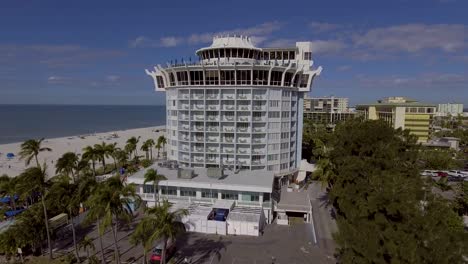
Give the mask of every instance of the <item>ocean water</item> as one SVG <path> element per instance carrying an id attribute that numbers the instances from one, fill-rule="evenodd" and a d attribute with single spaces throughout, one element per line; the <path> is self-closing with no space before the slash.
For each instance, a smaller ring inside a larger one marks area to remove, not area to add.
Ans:
<path id="1" fill-rule="evenodd" d="M 164 125 L 166 117 L 165 106 L 105 106 L 71 105 L 0 105 L 0 144 L 17 142 L 21 142 L 31 138 L 52 138 L 118 130 Z"/>

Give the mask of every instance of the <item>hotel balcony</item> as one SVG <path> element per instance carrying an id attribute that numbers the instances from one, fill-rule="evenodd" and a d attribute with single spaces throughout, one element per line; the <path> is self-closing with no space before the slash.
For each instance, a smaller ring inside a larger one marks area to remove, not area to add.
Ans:
<path id="1" fill-rule="evenodd" d="M 266 159 L 254 159 L 256 160 L 252 160 L 251 163 L 253 165 L 262 165 L 266 164 Z"/>
<path id="2" fill-rule="evenodd" d="M 234 147 L 230 146 L 232 147 L 227 147 L 223 146 L 222 149 L 221 153 L 233 154 L 235 151 L 234 152 Z"/>
<path id="3" fill-rule="evenodd" d="M 190 160 L 189 155 L 183 155 L 180 157 L 181 161 L 184 161 L 189 162 Z"/>
<path id="4" fill-rule="evenodd" d="M 187 135 L 179 135 L 178 140 L 181 141 L 190 141 L 190 137 Z"/>
<path id="5" fill-rule="evenodd" d="M 191 161 L 194 162 L 199 163 L 203 163 L 205 160 L 203 156 L 200 156 L 194 155 Z"/>
<path id="6" fill-rule="evenodd" d="M 250 133 L 250 127 L 238 127 L 237 130 L 238 133 Z"/>
<path id="7" fill-rule="evenodd" d="M 219 141 L 219 137 L 217 136 L 208 136 L 206 142 L 213 143 L 218 143 Z"/>
<path id="8" fill-rule="evenodd" d="M 192 115 L 192 118 L 190 118 L 194 121 L 204 121 L 205 119 L 204 115 Z"/>
<path id="9" fill-rule="evenodd" d="M 267 120 L 266 115 L 262 116 L 255 116 L 252 118 L 254 122 L 266 122 Z"/>
<path id="10" fill-rule="evenodd" d="M 237 143 L 246 144 L 250 144 L 250 138 L 248 137 L 238 137 L 237 142 Z"/>
<path id="11" fill-rule="evenodd" d="M 234 125 L 233 124 L 231 125 L 223 125 L 222 128 L 222 132 L 234 133 L 235 131 Z"/>
<path id="12" fill-rule="evenodd" d="M 222 142 L 227 143 L 234 143 L 234 137 L 223 137 L 222 140 Z"/>
<path id="13" fill-rule="evenodd" d="M 222 117 L 222 121 L 229 122 L 231 122 L 235 120 L 234 115 L 227 115 L 223 114 Z"/>
<path id="14" fill-rule="evenodd" d="M 237 152 L 237 154 L 242 154 L 246 155 L 250 154 L 250 148 L 246 147 L 238 147 Z"/>
<path id="15" fill-rule="evenodd" d="M 189 144 L 179 144 L 179 151 L 183 151 L 188 152 L 190 149 Z"/>
<path id="16" fill-rule="evenodd" d="M 266 154 L 266 148 L 264 147 L 256 147 L 252 148 L 252 154 L 257 155 L 262 155 Z"/>
<path id="17" fill-rule="evenodd" d="M 193 136 L 191 139 L 191 141 L 195 142 L 204 143 L 204 137 L 202 136 Z"/>
<path id="18" fill-rule="evenodd" d="M 206 110 L 207 108 L 207 110 L 211 110 L 218 111 L 220 109 L 218 104 L 207 104 Z"/>
<path id="19" fill-rule="evenodd" d="M 207 132 L 219 132 L 219 127 L 217 126 L 207 126 L 206 129 Z"/>
<path id="20" fill-rule="evenodd" d="M 178 99 L 187 99 L 187 101 L 190 97 L 189 93 L 180 93 L 178 97 L 180 98 Z"/>
<path id="21" fill-rule="evenodd" d="M 251 98 L 252 98 L 250 93 L 246 94 L 238 94 L 237 97 L 238 100 L 251 100 Z"/>
<path id="22" fill-rule="evenodd" d="M 217 100 L 219 99 L 219 94 L 218 92 L 214 93 L 211 93 L 207 92 L 206 97 L 206 99 Z"/>
<path id="23" fill-rule="evenodd" d="M 203 123 L 201 122 L 202 124 L 199 125 L 199 124 L 192 125 L 192 126 L 191 130 L 194 131 L 198 131 L 202 132 L 204 131 L 204 127 Z"/>
<path id="24" fill-rule="evenodd" d="M 237 110 L 242 111 L 250 111 L 251 109 L 250 105 L 238 105 L 237 108 Z"/>
<path id="25" fill-rule="evenodd" d="M 203 92 L 196 91 L 198 92 L 192 92 L 191 97 L 193 99 L 204 100 L 205 98 L 205 96 Z"/>
<path id="26" fill-rule="evenodd" d="M 255 105 L 252 107 L 254 111 L 266 111 L 266 105 Z"/>
<path id="27" fill-rule="evenodd" d="M 231 89 L 227 90 L 226 88 L 226 90 L 222 90 L 222 92 L 221 99 L 228 100 L 234 100 L 235 98 L 235 90 Z"/>
<path id="28" fill-rule="evenodd" d="M 252 138 L 252 143 L 255 144 L 264 144 L 266 143 L 266 139 L 264 138 Z"/>
<path id="29" fill-rule="evenodd" d="M 250 122 L 250 115 L 238 115 L 237 117 L 237 121 L 242 122 Z"/>
<path id="30" fill-rule="evenodd" d="M 219 121 L 219 116 L 217 115 L 207 115 L 207 116 L 206 120 L 209 121 Z"/>
<path id="31" fill-rule="evenodd" d="M 234 104 L 224 104 L 223 102 L 222 109 L 222 110 L 229 111 L 234 111 L 236 108 Z"/>
<path id="32" fill-rule="evenodd" d="M 208 153 L 219 153 L 219 147 L 215 146 L 207 146 L 206 151 Z"/>
<path id="33" fill-rule="evenodd" d="M 209 164 L 219 164 L 219 161 L 221 161 L 217 158 L 206 158 L 206 163 Z"/>
<path id="34" fill-rule="evenodd" d="M 262 94 L 258 94 L 254 93 L 253 98 L 255 100 L 266 100 L 267 98 L 266 93 Z"/>
<path id="35" fill-rule="evenodd" d="M 194 103 L 191 105 L 191 109 L 194 110 L 198 110 L 202 111 L 205 110 L 205 105 L 201 103 Z"/>

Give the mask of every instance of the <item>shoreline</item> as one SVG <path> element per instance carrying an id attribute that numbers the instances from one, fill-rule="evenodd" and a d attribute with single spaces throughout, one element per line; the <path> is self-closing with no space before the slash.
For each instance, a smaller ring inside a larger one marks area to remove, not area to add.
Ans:
<path id="1" fill-rule="evenodd" d="M 130 129 L 101 132 L 53 138 L 45 138 L 41 146 L 51 148 L 52 152 L 41 152 L 39 155 L 39 162 L 47 164 L 47 173 L 49 178 L 55 176 L 55 166 L 54 162 L 66 152 L 74 152 L 78 154 L 82 154 L 82 149 L 90 145 L 98 144 L 104 142 L 108 144 L 117 143 L 117 147 L 123 148 L 127 139 L 133 136 L 137 137 L 141 136 L 137 149 L 143 154 L 140 150 L 141 144 L 150 137 L 156 141 L 160 135 L 166 135 L 165 124 L 158 126 L 154 126 Z M 20 146 L 23 142 L 0 144 L 0 175 L 6 174 L 10 177 L 15 177 L 24 171 L 28 166 L 25 165 L 24 161 L 20 160 L 18 154 L 20 150 Z M 12 153 L 16 156 L 10 159 L 6 157 L 6 153 Z M 111 158 L 107 158 L 105 162 L 113 160 Z"/>

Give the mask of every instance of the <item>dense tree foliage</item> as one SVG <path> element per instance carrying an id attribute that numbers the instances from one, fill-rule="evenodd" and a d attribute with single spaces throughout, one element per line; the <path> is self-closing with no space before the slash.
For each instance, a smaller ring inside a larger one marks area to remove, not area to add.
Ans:
<path id="1" fill-rule="evenodd" d="M 338 230 L 335 237 L 337 243 L 340 262 L 345 263 L 460 263 L 468 242 L 461 220 L 454 210 L 454 205 L 431 194 L 430 189 L 421 179 L 418 162 L 420 150 L 415 138 L 408 131 L 394 130 L 382 121 L 366 121 L 352 120 L 337 126 L 335 133 L 327 145 L 326 166 L 322 164 L 320 174 L 329 187 L 330 201 L 336 209 Z"/>

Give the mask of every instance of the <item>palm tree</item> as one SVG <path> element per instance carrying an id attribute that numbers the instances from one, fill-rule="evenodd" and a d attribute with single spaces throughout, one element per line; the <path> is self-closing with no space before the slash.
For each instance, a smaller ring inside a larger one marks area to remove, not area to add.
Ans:
<path id="1" fill-rule="evenodd" d="M 116 155 L 115 155 L 118 150 L 121 150 L 117 147 L 117 143 L 113 143 L 108 145 L 107 146 L 107 152 L 109 156 L 111 156 L 114 162 L 114 165 L 116 172 L 118 168 L 117 169 Z"/>
<path id="2" fill-rule="evenodd" d="M 56 173 L 63 173 L 68 177 L 70 177 L 70 173 L 74 181 L 77 181 L 76 176 L 75 172 L 76 172 L 79 159 L 77 155 L 75 153 L 71 152 L 66 152 L 68 153 L 65 153 L 57 160 L 56 165 Z"/>
<path id="3" fill-rule="evenodd" d="M 119 148 L 117 148 L 114 154 L 114 157 L 119 164 L 120 167 L 124 167 L 128 161 L 128 156 L 127 152 Z"/>
<path id="4" fill-rule="evenodd" d="M 188 210 L 184 209 L 178 209 L 174 211 L 170 210 L 171 204 L 165 200 L 161 206 L 156 206 L 152 208 L 148 208 L 146 212 L 147 216 L 150 220 L 148 221 L 153 221 L 155 228 L 152 233 L 150 239 L 152 241 L 159 239 L 163 239 L 163 246 L 161 259 L 161 263 L 164 264 L 166 263 L 166 253 L 167 243 L 169 239 L 174 240 L 179 233 L 183 232 L 183 225 L 180 221 L 181 217 L 188 215 Z"/>
<path id="5" fill-rule="evenodd" d="M 17 191 L 16 192 L 17 187 L 18 179 L 17 177 L 13 178 L 10 178 L 10 177 L 6 175 L 2 175 L 0 178 L 0 191 L 9 196 L 10 198 L 10 205 L 13 210 L 16 210 L 16 205 L 15 198 Z"/>
<path id="6" fill-rule="evenodd" d="M 86 202 L 86 203 L 89 208 L 85 220 L 86 223 L 97 221 L 97 229 L 99 237 L 100 248 L 102 263 L 106 263 L 104 252 L 103 242 L 102 237 L 105 230 L 102 225 L 102 221 L 104 214 L 105 204 L 101 202 L 100 198 L 98 193 L 101 188 L 104 188 L 104 183 L 96 184 L 96 187 L 91 195 Z"/>
<path id="7" fill-rule="evenodd" d="M 125 142 L 127 143 L 126 150 L 128 145 L 128 149 L 132 152 L 134 152 L 134 156 L 136 156 L 138 155 L 137 148 L 138 143 L 140 139 L 140 136 L 136 137 L 132 137 L 130 138 Z"/>
<path id="8" fill-rule="evenodd" d="M 65 178 L 63 177 L 54 182 L 49 191 L 47 195 L 47 199 L 50 203 L 68 214 L 71 223 L 73 243 L 76 257 L 78 260 L 80 259 L 77 246 L 75 228 L 73 218 L 73 213 L 79 206 L 80 200 L 79 202 L 78 184 L 71 184 L 68 176 Z"/>
<path id="9" fill-rule="evenodd" d="M 158 173 L 156 170 L 152 169 L 148 169 L 144 176 L 144 184 L 146 184 L 148 182 L 153 182 L 154 199 L 155 205 L 156 206 L 159 199 L 158 193 L 157 190 L 157 186 L 160 180 L 167 180 L 167 178 L 163 175 L 158 174 Z"/>
<path id="10" fill-rule="evenodd" d="M 82 158 L 86 160 L 91 160 L 92 162 L 93 176 L 96 176 L 95 162 L 99 159 L 99 155 L 95 148 L 91 147 L 93 146 L 88 146 L 84 148 L 83 149 L 83 153 Z"/>
<path id="11" fill-rule="evenodd" d="M 136 246 L 140 244 L 143 246 L 143 252 L 144 262 L 142 263 L 146 264 L 147 262 L 147 253 L 150 249 L 154 241 L 151 240 L 151 235 L 155 228 L 154 223 L 151 218 L 144 217 L 138 224 L 135 230 L 130 237 L 130 243 Z"/>
<path id="12" fill-rule="evenodd" d="M 167 140 L 165 136 L 163 135 L 162 135 L 158 137 L 157 142 L 161 147 L 162 145 L 163 150 L 163 154 L 164 154 L 166 150 L 165 149 L 165 145 L 167 144 Z M 163 156 L 164 158 L 164 155 Z"/>
<path id="13" fill-rule="evenodd" d="M 149 150 L 150 148 L 146 142 L 146 140 L 142 145 L 140 149 L 145 152 L 145 158 L 148 159 L 149 159 Z"/>
<path id="14" fill-rule="evenodd" d="M 161 142 L 159 141 L 157 141 L 156 145 L 155 143 L 155 147 L 157 150 L 157 157 L 159 160 L 160 154 L 160 150 L 162 147 Z"/>
<path id="15" fill-rule="evenodd" d="M 121 182 L 119 176 L 115 176 L 108 179 L 103 186 L 96 190 L 96 191 L 90 198 L 89 205 L 98 207 L 102 214 L 102 228 L 105 229 L 111 227 L 114 240 L 115 259 L 117 264 L 120 264 L 120 254 L 117 239 L 117 226 L 118 222 L 117 219 L 122 219 L 128 221 L 132 218 L 132 211 L 130 205 L 134 200 L 139 198 L 136 194 L 135 187 L 133 184 L 125 185 Z"/>
<path id="16" fill-rule="evenodd" d="M 87 259 L 90 259 L 90 255 L 89 250 L 95 251 L 95 248 L 93 240 L 87 236 L 85 236 L 81 242 L 79 244 L 79 249 L 82 250 L 82 249 L 86 251 L 87 255 Z"/>
<path id="17" fill-rule="evenodd" d="M 20 192 L 24 193 L 33 194 L 39 194 L 41 197 L 41 201 L 43 209 L 43 213 L 46 230 L 47 238 L 49 253 L 49 259 L 52 260 L 53 256 L 51 241 L 50 232 L 48 222 L 47 210 L 45 202 L 45 198 L 49 186 L 49 182 L 47 180 L 46 170 L 46 166 L 44 163 L 43 168 L 39 167 L 34 167 L 26 169 L 20 176 L 21 180 L 18 187 Z"/>
<path id="18" fill-rule="evenodd" d="M 38 156 L 40 152 L 48 151 L 52 151 L 52 149 L 47 147 L 42 147 L 41 145 L 44 138 L 41 139 L 37 140 L 31 139 L 26 141 L 21 144 L 21 150 L 19 153 L 20 158 L 22 159 L 26 159 L 25 164 L 29 165 L 32 159 L 35 158 L 36 163 L 37 167 L 41 168 L 38 160 Z"/>
<path id="19" fill-rule="evenodd" d="M 95 144 L 94 147 L 98 155 L 98 160 L 102 161 L 103 171 L 105 174 L 106 165 L 105 160 L 108 156 L 109 158 L 109 149 L 108 145 L 104 142 L 100 143 L 102 144 Z"/>
<path id="20" fill-rule="evenodd" d="M 150 159 L 153 160 L 152 149 L 155 144 L 155 141 L 153 139 L 149 139 L 144 142 L 148 145 L 150 153 Z"/>

